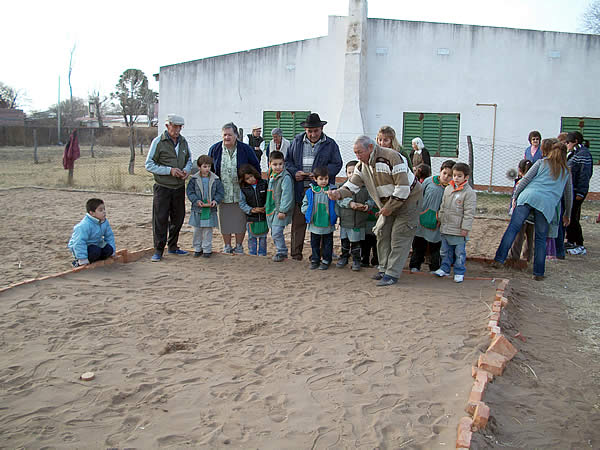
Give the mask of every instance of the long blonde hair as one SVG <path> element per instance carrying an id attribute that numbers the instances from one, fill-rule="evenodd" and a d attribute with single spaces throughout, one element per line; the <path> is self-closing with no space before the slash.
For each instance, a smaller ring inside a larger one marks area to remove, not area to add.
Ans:
<path id="1" fill-rule="evenodd" d="M 551 173 L 553 178 L 556 179 L 568 172 L 568 169 L 566 157 L 567 150 L 566 145 L 562 143 L 556 139 L 553 140 L 555 141 L 552 145 L 546 156 L 546 162 L 549 164 Z"/>
<path id="2" fill-rule="evenodd" d="M 391 148 L 397 151 L 401 151 L 402 147 L 396 137 L 396 134 L 394 129 L 390 126 L 382 126 L 379 130 L 377 134 L 377 140 L 380 136 L 384 136 L 387 137 L 391 139 Z"/>

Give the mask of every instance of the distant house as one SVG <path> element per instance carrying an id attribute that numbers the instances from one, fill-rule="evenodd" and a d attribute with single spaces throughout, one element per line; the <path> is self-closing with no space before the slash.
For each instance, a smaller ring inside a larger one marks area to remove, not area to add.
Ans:
<path id="1" fill-rule="evenodd" d="M 0 108 L 0 126 L 21 126 L 21 127 L 25 125 L 25 115 L 23 111 L 18 109 L 14 109 Z"/>

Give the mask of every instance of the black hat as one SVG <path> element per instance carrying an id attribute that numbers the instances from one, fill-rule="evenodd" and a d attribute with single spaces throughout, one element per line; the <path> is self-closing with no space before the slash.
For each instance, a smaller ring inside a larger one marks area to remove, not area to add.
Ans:
<path id="1" fill-rule="evenodd" d="M 300 123 L 300 126 L 304 128 L 316 128 L 324 126 L 328 122 L 326 121 L 321 121 L 320 117 L 319 117 L 318 113 L 312 113 L 307 116 L 307 118 L 304 122 Z"/>

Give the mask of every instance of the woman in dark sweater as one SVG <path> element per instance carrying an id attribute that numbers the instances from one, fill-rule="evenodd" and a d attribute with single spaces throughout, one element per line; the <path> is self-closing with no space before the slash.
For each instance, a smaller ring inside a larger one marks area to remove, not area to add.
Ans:
<path id="1" fill-rule="evenodd" d="M 413 170 L 419 165 L 423 163 L 431 167 L 431 160 L 429 152 L 425 147 L 421 137 L 417 137 L 412 140 L 412 147 L 413 149 L 410 154 L 410 159 L 412 163 Z"/>

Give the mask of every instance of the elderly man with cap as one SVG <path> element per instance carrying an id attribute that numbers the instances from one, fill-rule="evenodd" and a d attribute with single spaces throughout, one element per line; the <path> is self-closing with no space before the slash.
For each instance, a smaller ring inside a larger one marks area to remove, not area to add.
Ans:
<path id="1" fill-rule="evenodd" d="M 286 154 L 285 160 L 287 169 L 295 179 L 294 189 L 295 193 L 295 206 L 292 219 L 291 242 L 291 257 L 296 260 L 302 260 L 302 253 L 307 225 L 305 217 L 301 210 L 301 205 L 306 191 L 309 187 L 313 177 L 312 171 L 318 167 L 327 167 L 329 176 L 330 184 L 334 184 L 336 176 L 342 167 L 342 159 L 338 145 L 334 140 L 323 133 L 323 126 L 328 123 L 321 120 L 317 113 L 311 113 L 301 125 L 306 131 L 295 137 Z"/>
<path id="2" fill-rule="evenodd" d="M 252 133 L 247 135 L 248 139 L 248 145 L 254 149 L 257 158 L 260 164 L 262 154 L 261 145 L 264 141 L 264 139 L 261 135 L 262 129 L 260 125 L 255 125 L 252 129 Z"/>
<path id="3" fill-rule="evenodd" d="M 332 201 L 351 196 L 364 185 L 379 208 L 378 219 L 373 231 L 377 238 L 377 247 L 379 263 L 378 272 L 373 276 L 379 286 L 388 286 L 396 283 L 406 262 L 417 227 L 417 223 L 420 211 L 419 205 L 422 198 L 422 190 L 421 185 L 409 169 L 407 159 L 395 150 L 380 147 L 368 136 L 360 136 L 355 140 L 354 151 L 359 162 L 356 166 L 353 174 L 345 184 L 338 190 L 329 191 L 328 196 Z"/>
<path id="4" fill-rule="evenodd" d="M 153 232 L 155 253 L 151 258 L 152 262 L 161 261 L 165 246 L 168 242 L 168 254 L 185 255 L 186 251 L 179 249 L 178 244 L 179 233 L 185 218 L 185 180 L 190 173 L 192 166 L 191 154 L 187 141 L 180 133 L 184 123 L 184 117 L 174 114 L 169 114 L 166 123 L 166 130 L 154 139 L 150 147 L 145 164 L 146 169 L 154 175 L 155 183 L 153 187 Z"/>
<path id="5" fill-rule="evenodd" d="M 283 132 L 281 128 L 274 128 L 271 132 L 272 139 L 269 143 L 266 148 L 266 157 L 268 163 L 270 151 L 281 151 L 285 156 L 291 144 L 284 136 L 283 138 Z"/>

